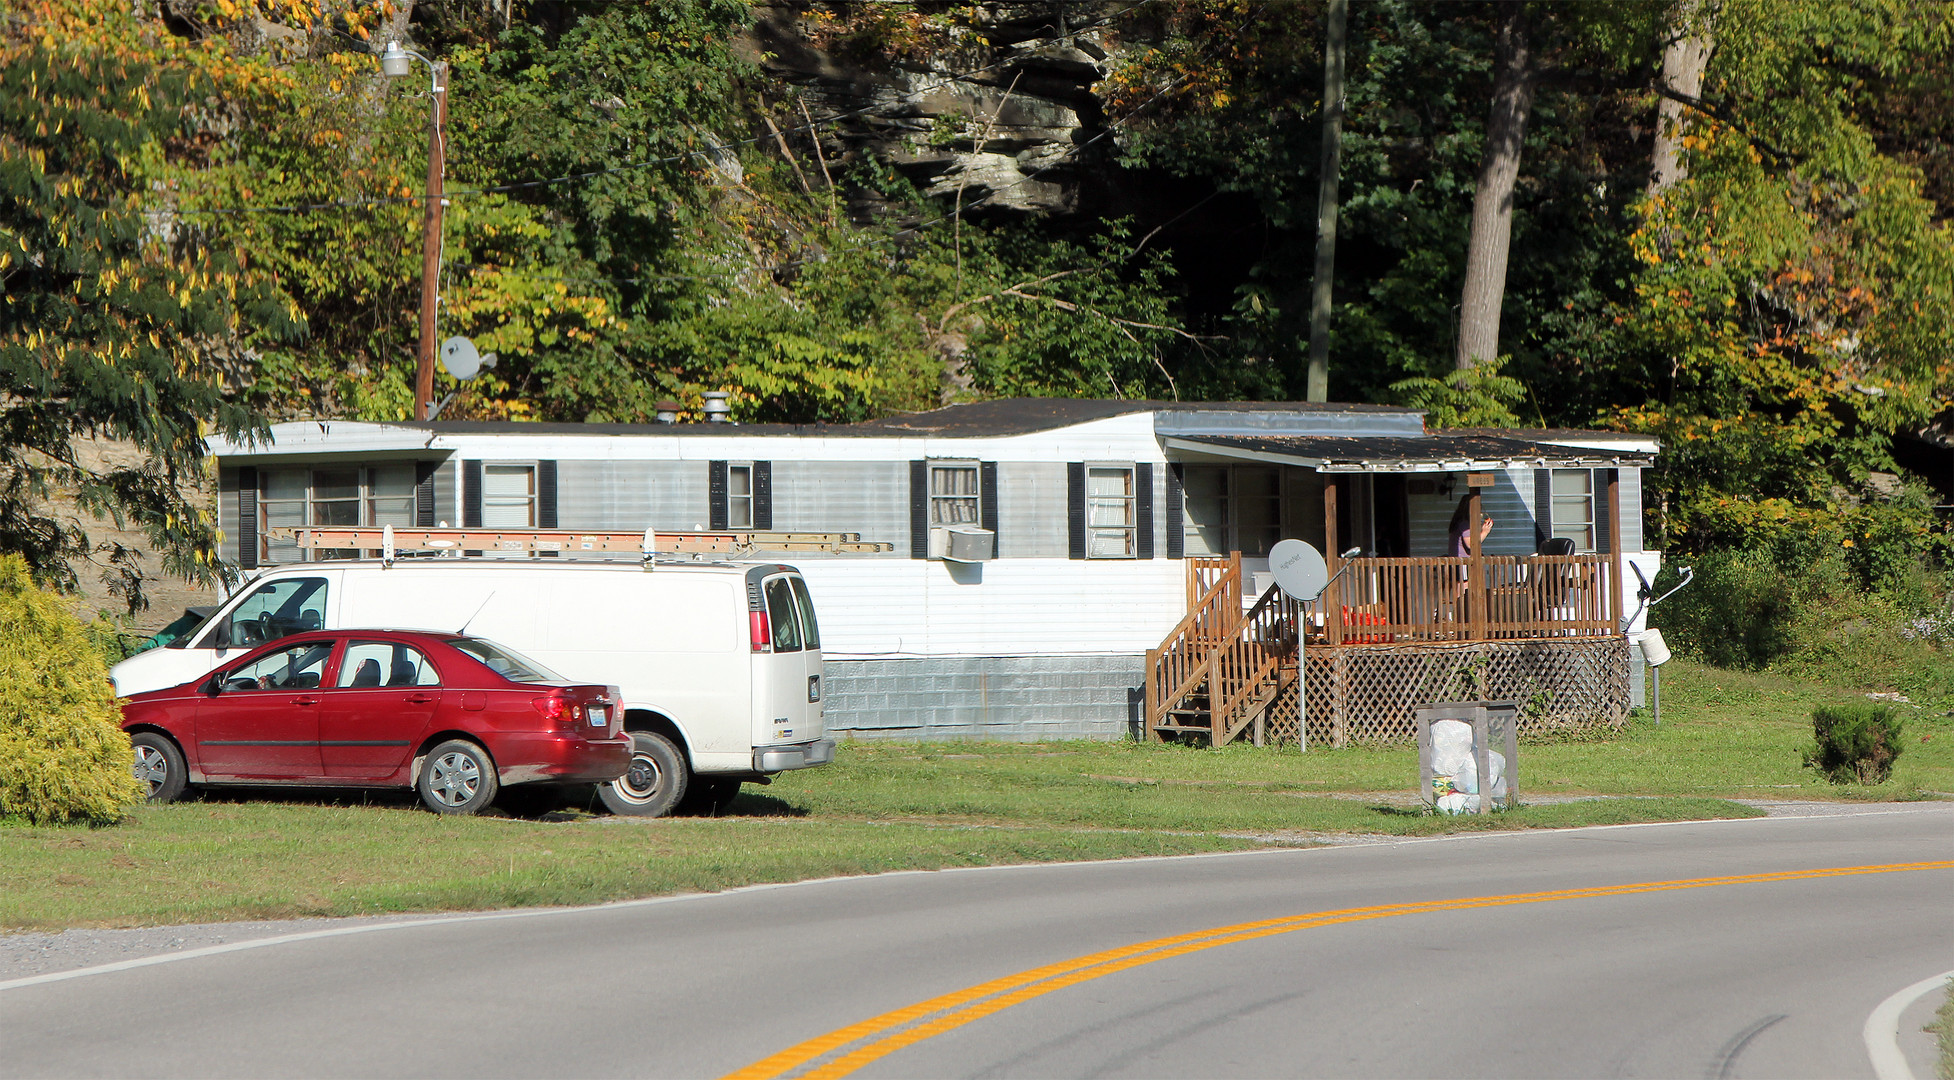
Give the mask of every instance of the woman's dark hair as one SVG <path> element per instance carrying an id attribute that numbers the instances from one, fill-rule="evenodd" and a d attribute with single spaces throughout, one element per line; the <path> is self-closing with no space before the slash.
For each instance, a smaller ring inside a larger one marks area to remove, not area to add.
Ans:
<path id="1" fill-rule="evenodd" d="M 1448 532 L 1458 533 L 1467 527 L 1471 500 L 1470 492 L 1461 497 L 1456 507 L 1448 526 Z"/>

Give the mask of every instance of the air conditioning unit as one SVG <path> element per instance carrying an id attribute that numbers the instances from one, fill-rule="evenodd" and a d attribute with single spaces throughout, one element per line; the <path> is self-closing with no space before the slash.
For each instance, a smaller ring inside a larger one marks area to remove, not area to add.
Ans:
<path id="1" fill-rule="evenodd" d="M 992 530 L 969 526 L 934 527 L 930 532 L 929 554 L 933 558 L 968 563 L 990 561 L 993 557 L 996 536 Z"/>

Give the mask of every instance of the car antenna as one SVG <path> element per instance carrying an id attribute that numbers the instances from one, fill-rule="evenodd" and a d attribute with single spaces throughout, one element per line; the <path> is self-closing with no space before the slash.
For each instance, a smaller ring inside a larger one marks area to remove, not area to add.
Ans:
<path id="1" fill-rule="evenodd" d="M 491 591 L 480 606 L 476 610 L 461 626 L 456 632 L 457 636 L 464 634 L 467 628 L 494 597 L 495 592 Z"/>

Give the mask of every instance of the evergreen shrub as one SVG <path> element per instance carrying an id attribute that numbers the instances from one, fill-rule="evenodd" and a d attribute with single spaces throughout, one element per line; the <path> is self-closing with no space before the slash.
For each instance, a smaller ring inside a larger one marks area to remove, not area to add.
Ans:
<path id="1" fill-rule="evenodd" d="M 1822 706 L 1814 709 L 1812 715 L 1816 745 L 1806 756 L 1806 765 L 1818 768 L 1833 783 L 1879 784 L 1887 780 L 1902 749 L 1902 720 L 1892 705 L 1864 704 Z"/>
<path id="2" fill-rule="evenodd" d="M 114 821 L 143 791 L 132 771 L 133 754 L 100 650 L 81 623 L 60 599 L 37 586 L 20 554 L 0 555 L 0 817 L 20 818 L 35 824 Z"/>

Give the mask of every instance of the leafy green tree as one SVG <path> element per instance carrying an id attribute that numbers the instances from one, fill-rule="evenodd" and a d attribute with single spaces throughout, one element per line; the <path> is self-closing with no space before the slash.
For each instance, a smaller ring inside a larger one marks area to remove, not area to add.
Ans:
<path id="1" fill-rule="evenodd" d="M 240 438 L 261 429 L 261 418 L 226 394 L 227 383 L 249 369 L 257 349 L 294 331 L 300 316 L 231 252 L 208 244 L 206 232 L 151 196 L 208 132 L 201 114 L 214 92 L 211 80 L 193 68 L 158 66 L 141 38 L 47 45 L 16 24 L 0 34 L 0 380 L 0 549 L 19 553 L 42 581 L 69 588 L 76 583 L 75 563 L 98 553 L 84 529 L 51 514 L 44 500 L 58 488 L 70 492 L 83 510 L 141 526 L 171 573 L 204 582 L 216 571 L 217 530 L 206 509 L 185 493 L 201 476 L 209 430 Z M 147 458 L 134 467 L 91 464 L 76 453 L 75 440 L 101 436 L 127 441 Z M 141 605 L 140 574 L 128 552 L 108 550 L 132 610 Z"/>

